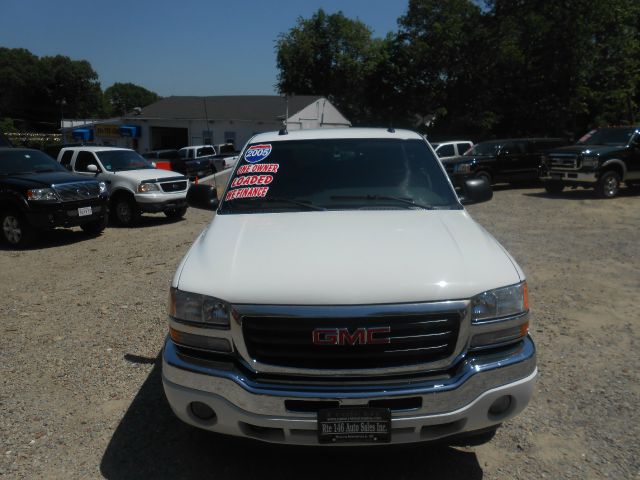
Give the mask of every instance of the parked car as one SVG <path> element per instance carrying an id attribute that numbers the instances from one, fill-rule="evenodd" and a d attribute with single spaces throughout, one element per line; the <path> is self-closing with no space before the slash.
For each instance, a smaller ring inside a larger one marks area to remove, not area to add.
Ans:
<path id="1" fill-rule="evenodd" d="M 469 140 L 456 140 L 452 141 L 440 142 L 435 143 L 431 143 L 431 145 L 438 156 L 439 160 L 445 160 L 454 157 L 463 155 L 466 151 L 473 147 L 473 142 Z"/>
<path id="2" fill-rule="evenodd" d="M 541 178 L 548 193 L 559 194 L 566 186 L 594 188 L 597 194 L 605 199 L 617 196 L 622 180 L 631 188 L 640 188 L 640 126 L 602 128 L 593 130 L 582 137 L 575 145 L 551 150 L 544 158 L 541 173 Z"/>
<path id="3" fill-rule="evenodd" d="M 141 156 L 156 164 L 157 168 L 178 172 L 186 176 L 191 180 L 195 180 L 195 178 L 202 178 L 211 175 L 213 171 L 209 158 L 187 159 L 182 157 L 177 150 L 168 150 L 158 150 L 145 153 Z"/>
<path id="4" fill-rule="evenodd" d="M 566 144 L 565 140 L 558 138 L 526 138 L 524 139 L 509 139 L 495 140 L 478 143 L 462 156 L 451 158 L 442 162 L 454 185 L 459 186 L 468 178 L 483 178 L 490 184 L 505 182 L 515 184 L 522 182 L 538 181 L 541 160 L 545 151 Z"/>
<path id="5" fill-rule="evenodd" d="M 76 173 L 103 181 L 107 184 L 109 190 L 111 211 L 114 220 L 124 226 L 132 226 L 137 222 L 142 212 L 163 212 L 168 218 L 181 218 L 187 211 L 186 195 L 189 182 L 186 177 L 170 171 L 154 168 L 150 162 L 133 150 L 113 147 L 92 147 L 82 146 L 64 148 L 59 152 L 58 160 L 63 166 Z"/>
<path id="6" fill-rule="evenodd" d="M 69 173 L 52 158 L 39 150 L 2 147 L 0 151 L 0 214 L 1 236 L 4 243 L 16 248 L 26 247 L 35 239 L 39 230 L 60 227 L 80 226 L 88 234 L 99 235 L 105 228 L 108 216 L 107 205 L 108 194 L 106 183 Z"/>
<path id="7" fill-rule="evenodd" d="M 213 173 L 219 172 L 235 165 L 237 158 L 237 153 L 233 144 L 221 144 L 217 146 L 209 145 L 198 145 L 180 148 L 179 153 L 182 158 L 187 160 L 192 159 L 206 159 L 210 162 Z"/>
<path id="8" fill-rule="evenodd" d="M 489 438 L 500 424 L 520 413 L 530 400 L 537 373 L 535 347 L 528 334 L 529 310 L 525 275 L 505 249 L 469 216 L 462 205 L 490 200 L 492 192 L 486 181 L 467 179 L 459 199 L 431 148 L 419 134 L 410 131 L 348 128 L 265 133 L 254 136 L 244 150 L 220 203 L 214 188 L 204 184 L 190 186 L 188 197 L 191 207 L 217 211 L 209 226 L 199 235 L 178 268 L 170 288 L 169 333 L 162 354 L 162 382 L 171 408 L 182 421 L 203 429 L 269 442 L 306 445 L 333 444 L 407 443 L 467 436 L 472 443 Z"/>

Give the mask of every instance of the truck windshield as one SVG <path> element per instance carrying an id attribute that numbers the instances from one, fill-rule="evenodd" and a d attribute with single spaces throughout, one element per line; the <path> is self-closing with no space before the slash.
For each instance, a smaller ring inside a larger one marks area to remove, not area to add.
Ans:
<path id="1" fill-rule="evenodd" d="M 110 150 L 96 152 L 97 155 L 104 167 L 108 171 L 120 171 L 144 169 L 152 169 L 153 167 L 150 162 L 134 151 L 130 150 Z"/>
<path id="2" fill-rule="evenodd" d="M 636 129 L 633 126 L 628 128 L 604 128 L 590 131 L 578 140 L 577 145 L 601 145 L 624 146 L 628 145 L 629 142 Z"/>
<path id="3" fill-rule="evenodd" d="M 483 142 L 475 145 L 470 149 L 466 151 L 463 155 L 466 156 L 497 155 L 499 150 L 501 146 L 504 142 Z"/>
<path id="4" fill-rule="evenodd" d="M 34 173 L 54 172 L 61 171 L 68 171 L 49 156 L 37 150 L 10 149 L 0 152 L 0 174 L 4 175 Z"/>
<path id="5" fill-rule="evenodd" d="M 365 209 L 462 209 L 439 163 L 424 141 L 418 140 L 370 139 L 324 139 L 285 141 L 249 145 L 243 153 L 231 179 L 218 213 L 255 213 L 281 211 L 342 210 Z"/>

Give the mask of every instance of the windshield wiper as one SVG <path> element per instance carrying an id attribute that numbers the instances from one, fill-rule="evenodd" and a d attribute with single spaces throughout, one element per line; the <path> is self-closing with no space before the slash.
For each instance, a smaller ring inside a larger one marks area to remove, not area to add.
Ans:
<path id="1" fill-rule="evenodd" d="M 315 205 L 310 202 L 306 202 L 282 197 L 250 197 L 246 198 L 234 199 L 234 201 L 243 200 L 249 200 L 253 201 L 257 200 L 269 203 L 270 202 L 280 202 L 303 207 L 307 208 L 307 209 L 323 211 L 327 210 L 326 208 Z"/>
<path id="2" fill-rule="evenodd" d="M 330 197 L 331 200 L 391 200 L 400 202 L 409 205 L 423 209 L 428 210 L 433 210 L 435 207 L 415 202 L 412 198 L 408 197 L 402 197 L 387 195 L 370 194 L 368 195 L 339 195 Z"/>

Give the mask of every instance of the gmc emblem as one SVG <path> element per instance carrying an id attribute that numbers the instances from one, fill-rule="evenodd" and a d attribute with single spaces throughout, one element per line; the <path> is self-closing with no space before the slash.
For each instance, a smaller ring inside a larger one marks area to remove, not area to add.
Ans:
<path id="1" fill-rule="evenodd" d="M 351 333 L 348 328 L 318 328 L 313 330 L 312 335 L 312 340 L 314 345 L 348 345 L 383 344 L 390 344 L 391 342 L 389 335 L 381 335 L 390 333 L 390 326 L 384 326 L 382 327 L 367 328 L 361 327 L 356 329 Z"/>

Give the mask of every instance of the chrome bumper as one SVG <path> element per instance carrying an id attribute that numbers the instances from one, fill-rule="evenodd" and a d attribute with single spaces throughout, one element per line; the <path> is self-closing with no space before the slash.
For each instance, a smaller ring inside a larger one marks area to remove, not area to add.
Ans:
<path id="1" fill-rule="evenodd" d="M 270 442 L 317 445 L 317 413 L 311 412 L 289 411 L 284 401 L 337 401 L 340 406 L 367 406 L 370 400 L 420 399 L 421 407 L 408 410 L 392 410 L 392 443 L 403 443 L 433 440 L 493 426 L 513 417 L 523 410 L 529 401 L 537 373 L 535 347 L 532 340 L 528 337 L 520 343 L 496 353 L 469 354 L 450 374 L 382 383 L 379 378 L 369 384 L 352 381 L 326 383 L 296 382 L 293 376 L 286 382 L 273 383 L 251 379 L 230 364 L 194 361 L 180 354 L 171 340 L 167 339 L 163 354 L 163 383 L 166 395 L 173 410 L 180 419 L 195 426 L 226 434 L 249 437 Z M 189 405 L 195 401 L 206 403 L 216 412 L 215 420 L 203 421 L 194 416 Z M 512 401 L 509 409 L 500 415 L 491 415 L 488 411 L 493 401 L 508 394 Z"/>
<path id="2" fill-rule="evenodd" d="M 540 180 L 545 181 L 553 181 L 553 180 L 565 182 L 588 183 L 597 183 L 597 177 L 595 172 L 585 173 L 578 172 L 572 171 L 550 171 L 540 177 Z"/>

